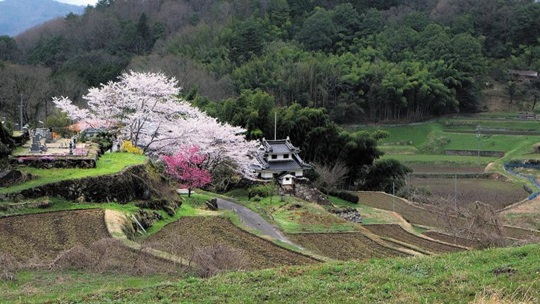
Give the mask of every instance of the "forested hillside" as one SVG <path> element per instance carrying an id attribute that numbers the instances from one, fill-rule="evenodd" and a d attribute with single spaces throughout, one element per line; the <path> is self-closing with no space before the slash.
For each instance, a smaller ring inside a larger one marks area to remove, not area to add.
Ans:
<path id="1" fill-rule="evenodd" d="M 115 79 L 123 70 L 160 71 L 179 80 L 185 98 L 220 119 L 247 128 L 249 138 L 273 137 L 274 112 L 278 114 L 278 137 L 290 136 L 304 151 L 307 160 L 335 160 L 336 155 L 349 165 L 358 163 L 354 158 L 361 158 L 360 147 L 370 156 L 360 162 L 370 163 L 379 156 L 374 145 L 384 134 L 351 134 L 342 131 L 337 124 L 348 123 L 425 120 L 442 114 L 475 112 L 483 109 L 482 89 L 495 84 L 509 94 L 510 99 L 536 99 L 540 92 L 540 82 L 517 83 L 508 76 L 509 69 L 539 70 L 540 3 L 529 0 L 360 0 L 356 1 L 326 0 L 200 0 L 124 1 L 102 0 L 94 7 L 88 7 L 82 16 L 68 15 L 14 37 L 0 37 L 0 109 L 9 122 L 18 118 L 18 105 L 22 96 L 25 120 L 35 124 L 52 113 L 51 97 L 62 95 L 78 101 L 88 88 Z"/>

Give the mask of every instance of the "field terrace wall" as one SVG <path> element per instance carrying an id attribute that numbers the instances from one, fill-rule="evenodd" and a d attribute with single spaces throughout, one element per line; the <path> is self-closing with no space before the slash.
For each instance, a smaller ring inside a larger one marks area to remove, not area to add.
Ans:
<path id="1" fill-rule="evenodd" d="M 15 192 L 0 195 L 0 200 L 18 200 L 26 198 L 34 198 L 46 196 L 59 197 L 69 200 L 73 200 L 89 202 L 117 202 L 124 203 L 138 199 L 149 199 L 152 194 L 160 196 L 160 193 L 156 193 L 151 184 L 152 179 L 146 170 L 145 165 L 135 165 L 127 168 L 120 172 L 115 174 L 61 181 Z"/>
<path id="2" fill-rule="evenodd" d="M 452 216 L 429 210 L 415 203 L 406 200 L 383 192 L 365 191 L 358 191 L 359 203 L 372 207 L 399 213 L 408 221 L 413 224 L 424 226 L 437 227 L 455 227 L 466 225 L 466 219 Z M 540 231 L 531 230 L 515 227 L 507 226 L 503 226 L 503 233 L 508 237 L 518 239 L 528 239 L 532 237 L 540 238 Z"/>
<path id="3" fill-rule="evenodd" d="M 80 168 L 84 169 L 89 168 L 95 168 L 98 156 L 99 155 L 95 155 L 91 157 L 65 157 L 45 156 L 38 155 L 34 156 L 30 156 L 10 157 L 10 163 L 14 166 L 26 166 L 43 169 L 58 168 Z"/>
<path id="4" fill-rule="evenodd" d="M 465 150 L 445 150 L 445 154 L 448 155 L 469 156 L 491 157 L 495 157 L 499 158 L 504 157 L 505 153 L 506 152 L 500 151 L 491 151 Z"/>

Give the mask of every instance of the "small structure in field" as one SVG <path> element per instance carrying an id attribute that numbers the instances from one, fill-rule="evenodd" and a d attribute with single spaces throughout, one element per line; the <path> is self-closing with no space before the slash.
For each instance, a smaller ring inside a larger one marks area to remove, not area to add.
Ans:
<path id="1" fill-rule="evenodd" d="M 289 185 L 293 183 L 294 178 L 303 177 L 304 170 L 311 168 L 311 166 L 303 161 L 299 155 L 300 149 L 294 146 L 288 136 L 286 139 L 276 140 L 267 140 L 263 138 L 261 141 L 261 152 L 256 156 L 259 162 L 259 166 L 255 170 L 259 178 L 266 179 L 279 178 L 280 183 Z"/>

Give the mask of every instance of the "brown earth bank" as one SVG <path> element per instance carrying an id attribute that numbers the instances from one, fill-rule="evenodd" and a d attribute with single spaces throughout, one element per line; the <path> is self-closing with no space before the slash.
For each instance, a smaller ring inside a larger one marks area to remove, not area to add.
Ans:
<path id="1" fill-rule="evenodd" d="M 176 222 L 168 225 L 159 232 L 151 237 L 145 242 L 147 246 L 185 258 L 190 259 L 200 252 L 212 251 L 217 246 L 222 246 L 235 255 L 236 261 L 228 261 L 235 264 L 235 268 L 246 269 L 261 269 L 287 265 L 301 265 L 319 262 L 312 258 L 286 249 L 276 245 L 269 241 L 253 235 L 237 227 L 228 219 L 220 217 L 185 217 Z M 196 259 L 198 263 L 201 259 Z"/>
<path id="2" fill-rule="evenodd" d="M 398 241 L 402 243 L 409 244 L 432 253 L 442 253 L 462 251 L 466 249 L 441 243 L 417 236 L 404 230 L 401 226 L 394 224 L 376 224 L 374 225 L 365 225 L 363 226 L 373 233 L 382 237 L 391 238 Z"/>
<path id="3" fill-rule="evenodd" d="M 338 260 L 363 260 L 373 258 L 399 257 L 408 256 L 407 254 L 391 248 L 385 247 L 369 238 L 360 232 L 352 232 L 348 233 L 307 233 L 289 234 L 288 237 L 294 242 L 315 253 Z"/>

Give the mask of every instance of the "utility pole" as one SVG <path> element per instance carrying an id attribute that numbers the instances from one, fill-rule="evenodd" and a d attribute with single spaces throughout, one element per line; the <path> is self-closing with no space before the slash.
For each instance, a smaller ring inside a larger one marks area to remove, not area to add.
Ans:
<path id="1" fill-rule="evenodd" d="M 477 135 L 476 133 L 477 141 L 477 161 L 478 165 L 480 163 L 479 158 L 480 160 L 480 142 L 481 132 L 481 128 L 479 124 L 477 127 Z"/>
<path id="2" fill-rule="evenodd" d="M 273 113 L 275 114 L 274 125 L 274 140 L 277 140 L 277 112 Z"/>
<path id="3" fill-rule="evenodd" d="M 20 97 L 20 103 L 19 107 L 20 111 L 20 130 L 18 130 L 22 132 L 24 123 L 23 118 L 23 97 L 21 92 Z"/>

